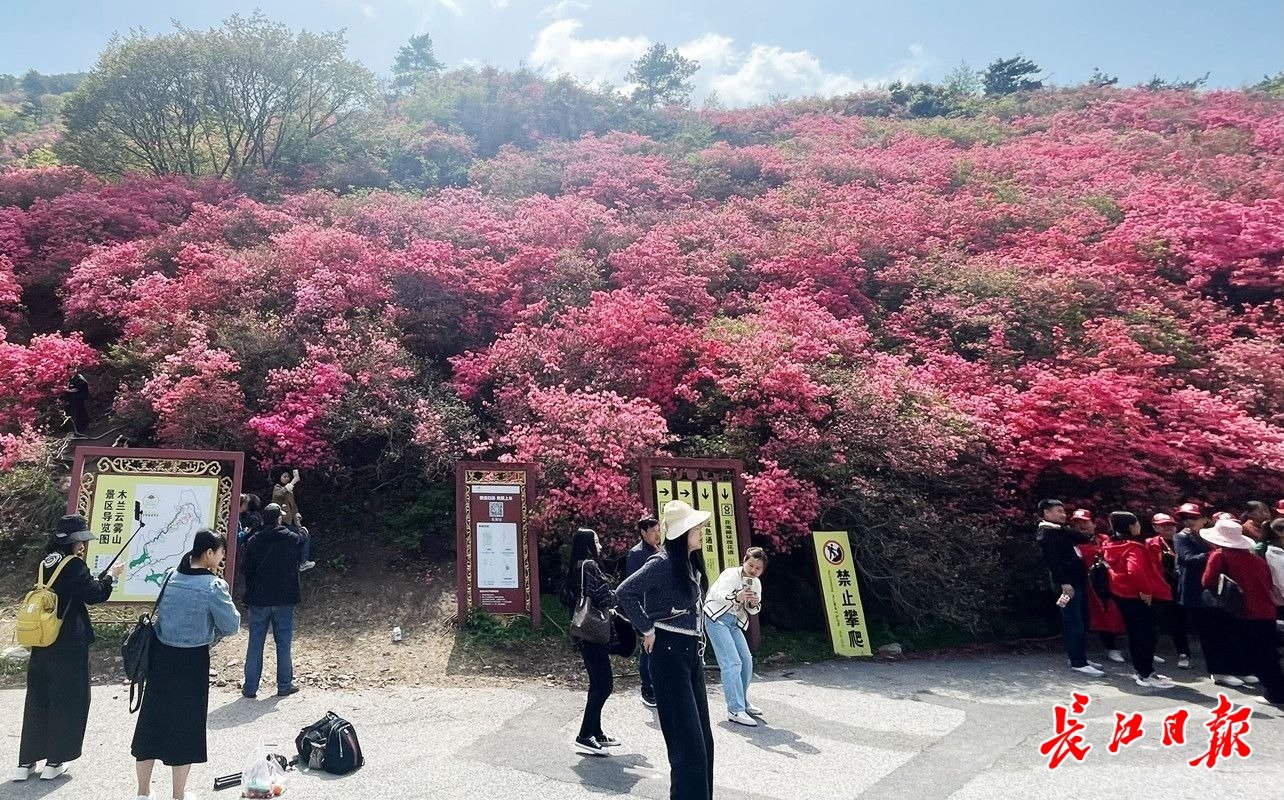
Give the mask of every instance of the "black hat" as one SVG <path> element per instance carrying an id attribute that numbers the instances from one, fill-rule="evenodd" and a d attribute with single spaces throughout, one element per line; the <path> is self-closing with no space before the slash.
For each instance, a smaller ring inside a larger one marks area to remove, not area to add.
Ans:
<path id="1" fill-rule="evenodd" d="M 88 529 L 86 518 L 81 515 L 66 515 L 61 518 L 54 536 L 55 540 L 61 544 L 69 542 L 87 542 L 93 538 Z"/>

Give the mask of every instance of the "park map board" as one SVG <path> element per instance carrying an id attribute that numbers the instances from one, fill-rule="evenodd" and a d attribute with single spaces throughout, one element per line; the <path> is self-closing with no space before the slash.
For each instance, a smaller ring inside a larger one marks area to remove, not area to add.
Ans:
<path id="1" fill-rule="evenodd" d="M 235 518 L 233 510 L 238 503 L 244 454 L 229 452 L 154 450 L 116 448 L 77 448 L 73 470 L 73 489 L 67 512 L 85 515 L 92 538 L 85 557 L 93 574 L 98 575 L 124 547 L 117 563 L 125 567 L 108 602 L 121 604 L 154 602 L 169 569 L 177 567 L 183 555 L 189 550 L 195 533 L 205 527 L 228 537 L 228 548 L 223 574 L 230 581 L 235 571 Z"/>

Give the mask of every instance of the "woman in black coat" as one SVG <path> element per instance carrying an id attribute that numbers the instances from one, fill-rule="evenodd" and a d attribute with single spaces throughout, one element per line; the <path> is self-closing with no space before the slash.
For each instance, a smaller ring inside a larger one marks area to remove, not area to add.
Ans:
<path id="1" fill-rule="evenodd" d="M 112 592 L 113 580 L 111 574 L 95 580 L 83 558 L 87 542 L 92 538 L 83 515 L 69 515 L 62 518 L 47 547 L 47 554 L 39 566 L 46 580 L 61 568 L 50 588 L 58 597 L 57 612 L 62 621 L 57 638 L 50 647 L 33 647 L 27 670 L 27 684 L 18 765 L 13 780 L 24 781 L 36 774 L 38 761 L 46 762 L 39 778 L 51 780 L 67 772 L 67 763 L 81 756 L 90 703 L 89 646 L 95 639 L 86 606 L 105 602 Z M 113 571 L 119 576 L 122 564 Z"/>
<path id="2" fill-rule="evenodd" d="M 580 651 L 589 680 L 588 694 L 579 732 L 575 740 L 576 751 L 582 755 L 609 756 L 607 748 L 620 745 L 618 741 L 603 732 L 601 721 L 602 710 L 613 689 L 613 670 L 609 659 L 610 645 L 590 642 L 574 637 L 575 647 Z M 600 544 L 596 532 L 587 528 L 579 528 L 572 539 L 570 563 L 562 591 L 563 600 L 573 612 L 582 594 L 587 597 L 595 609 L 607 614 L 615 604 L 614 593 L 598 562 Z"/>

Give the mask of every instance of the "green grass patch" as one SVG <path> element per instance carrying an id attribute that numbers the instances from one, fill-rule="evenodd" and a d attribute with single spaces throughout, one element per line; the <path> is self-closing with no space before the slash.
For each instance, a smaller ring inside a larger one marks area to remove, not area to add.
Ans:
<path id="1" fill-rule="evenodd" d="M 467 647 L 488 649 L 509 648 L 533 641 L 565 635 L 569 628 L 569 613 L 556 598 L 541 598 L 542 627 L 536 628 L 529 617 L 504 617 L 493 615 L 479 609 L 470 613 L 463 627 L 464 640 Z"/>

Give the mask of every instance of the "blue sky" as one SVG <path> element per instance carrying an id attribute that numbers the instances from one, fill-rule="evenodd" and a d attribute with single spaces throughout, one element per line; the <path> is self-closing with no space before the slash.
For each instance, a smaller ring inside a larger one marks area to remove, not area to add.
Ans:
<path id="1" fill-rule="evenodd" d="M 774 94 L 834 94 L 894 80 L 937 80 L 962 60 L 980 69 L 996 57 L 1022 53 L 1040 63 L 1054 83 L 1081 83 L 1097 65 L 1131 85 L 1155 76 L 1192 79 L 1210 71 L 1210 86 L 1237 87 L 1284 69 L 1284 0 L 1158 1 L 1003 2 L 999 0 L 893 0 L 889 1 L 753 0 L 390 0 L 261 0 L 245 2 L 177 0 L 8 0 L 0 35 L 0 72 L 89 70 L 112 32 L 142 27 L 153 33 L 168 30 L 172 18 L 192 27 L 210 27 L 232 12 L 250 13 L 256 8 L 294 28 L 347 29 L 350 56 L 385 74 L 398 48 L 413 33 L 430 32 L 439 57 L 449 65 L 488 63 L 508 67 L 526 64 L 551 74 L 565 71 L 587 82 L 621 82 L 630 62 L 653 41 L 679 47 L 703 65 L 696 79 L 699 97 L 714 90 L 727 106 L 764 101 Z"/>

